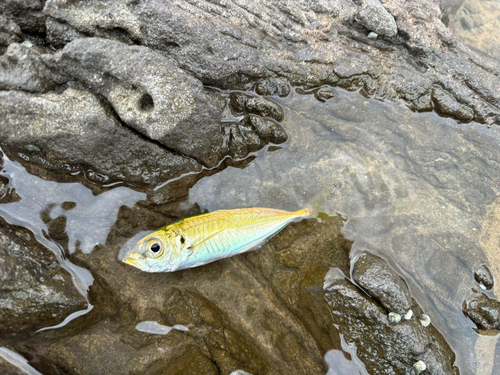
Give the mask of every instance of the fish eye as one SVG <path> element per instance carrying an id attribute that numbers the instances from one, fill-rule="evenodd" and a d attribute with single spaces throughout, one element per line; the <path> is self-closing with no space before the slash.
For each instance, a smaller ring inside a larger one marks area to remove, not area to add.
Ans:
<path id="1" fill-rule="evenodd" d="M 151 257 L 156 258 L 162 255 L 163 253 L 163 243 L 157 240 L 150 240 L 147 245 L 148 253 Z"/>
<path id="2" fill-rule="evenodd" d="M 183 244 L 185 243 L 185 239 L 184 236 L 181 235 L 180 238 L 180 243 Z"/>

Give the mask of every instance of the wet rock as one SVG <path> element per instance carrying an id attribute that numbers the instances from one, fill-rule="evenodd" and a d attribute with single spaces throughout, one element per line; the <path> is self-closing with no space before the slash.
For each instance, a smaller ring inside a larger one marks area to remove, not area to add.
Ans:
<path id="1" fill-rule="evenodd" d="M 251 115 L 246 117 L 236 124 L 231 127 L 226 127 L 228 143 L 227 147 L 230 151 L 230 155 L 236 159 L 241 159 L 245 157 L 251 152 L 259 150 L 267 144 L 270 143 L 278 144 L 287 141 L 287 134 L 279 124 L 267 119 Z"/>
<path id="2" fill-rule="evenodd" d="M 383 259 L 368 252 L 363 252 L 354 263 L 352 275 L 355 282 L 368 293 L 375 298 L 380 301 L 387 310 L 403 315 L 410 310 L 412 302 L 411 295 L 405 282 Z"/>
<path id="3" fill-rule="evenodd" d="M 85 34 L 72 28 L 70 25 L 64 22 L 60 22 L 53 18 L 48 18 L 46 22 L 46 26 L 47 40 L 50 44 L 58 48 L 62 47 L 73 40 L 80 38 L 85 37 Z"/>
<path id="4" fill-rule="evenodd" d="M 70 274 L 60 267 L 53 253 L 38 243 L 30 232 L 21 228 L 8 225 L 4 220 L 0 218 L 0 280 L 2 287 L 2 292 L 0 296 L 0 331 L 2 338 L 17 336 L 32 333 L 38 329 L 60 323 L 71 313 L 86 308 L 87 303 L 85 299 L 74 287 Z"/>
<path id="5" fill-rule="evenodd" d="M 317 99 L 321 101 L 324 101 L 337 97 L 338 95 L 336 91 L 332 89 L 327 87 L 323 87 L 318 90 L 316 94 Z"/>
<path id="6" fill-rule="evenodd" d="M 247 112 L 247 113 L 254 114 L 264 117 L 269 117 L 275 120 L 280 122 L 284 120 L 284 115 L 283 111 L 279 105 L 270 100 L 266 98 L 260 97 L 251 97 L 244 94 L 238 93 L 232 93 L 230 96 L 230 106 L 236 115 Z"/>
<path id="7" fill-rule="evenodd" d="M 378 0 L 358 0 L 354 2 L 358 4 L 360 8 L 355 17 L 355 19 L 369 30 L 381 35 L 389 37 L 393 37 L 397 35 L 397 26 L 393 16 L 390 14 Z"/>
<path id="8" fill-rule="evenodd" d="M 185 172 L 198 170 L 202 167 L 193 160 L 167 150 L 152 142 L 147 140 L 120 124 L 95 96 L 78 88 L 68 88 L 62 94 L 52 93 L 39 95 L 29 94 L 17 91 L 8 91 L 0 92 L 1 103 L 0 114 L 3 119 L 0 143 L 14 156 L 20 155 L 24 160 L 46 169 L 65 172 L 77 172 L 91 168 L 94 172 L 106 175 L 111 181 L 118 180 L 141 184 L 155 184 Z M 27 151 L 25 145 L 35 145 L 40 151 Z"/>
<path id="9" fill-rule="evenodd" d="M 123 122 L 148 138 L 182 154 L 194 158 L 207 166 L 214 166 L 225 156 L 220 122 L 222 110 L 216 103 L 217 91 L 207 92 L 199 81 L 173 65 L 167 58 L 151 49 L 139 46 L 129 46 L 120 42 L 97 38 L 75 39 L 53 57 L 47 57 L 46 62 L 54 68 L 60 69 L 65 75 L 81 82 L 105 98 Z M 196 124 L 203 124 L 203 126 L 192 126 Z"/>
<path id="10" fill-rule="evenodd" d="M 471 108 L 465 105 L 459 103 L 449 94 L 439 88 L 435 87 L 432 92 L 432 99 L 434 103 L 435 108 L 438 113 L 444 116 L 448 116 L 453 117 L 463 122 L 467 122 L 472 121 L 474 117 L 474 113 Z"/>
<path id="11" fill-rule="evenodd" d="M 287 82 L 283 79 L 270 78 L 259 81 L 256 85 L 255 90 L 257 94 L 264 96 L 275 96 L 284 97 L 288 96 L 290 92 L 290 88 Z"/>
<path id="12" fill-rule="evenodd" d="M 66 81 L 64 78 L 48 69 L 40 60 L 40 55 L 37 50 L 17 43 L 11 43 L 5 53 L 0 58 L 0 90 L 21 90 L 31 92 L 44 92 L 54 88 L 57 84 L 61 84 Z"/>
<path id="13" fill-rule="evenodd" d="M 483 330 L 500 329 L 500 302 L 494 299 L 490 299 L 486 294 L 482 293 L 475 296 L 469 300 L 465 301 L 462 308 L 465 315 L 469 317 L 477 326 L 478 328 Z"/>
<path id="14" fill-rule="evenodd" d="M 465 0 L 467 1 L 451 1 L 448 5 L 450 18 L 449 27 L 458 38 L 465 43 L 484 52 L 497 59 L 500 59 L 500 38 L 497 31 L 500 27 L 500 4 L 496 1 Z"/>
<path id="15" fill-rule="evenodd" d="M 491 272 L 486 265 L 482 265 L 478 267 L 479 268 L 475 271 L 474 276 L 475 280 L 487 290 L 489 290 L 493 288 L 494 284 L 494 280 L 492 275 Z"/>
<path id="16" fill-rule="evenodd" d="M 340 347 L 338 333 L 333 324 L 324 297 L 323 284 L 324 276 L 331 265 L 348 270 L 350 243 L 340 235 L 341 222 L 333 220 L 320 223 L 313 220 L 292 224 L 266 244 L 261 250 L 180 272 L 157 274 L 146 274 L 125 266 L 115 258 L 121 244 L 119 239 L 129 237 L 130 226 L 124 226 L 118 223 L 108 245 L 94 251 L 91 255 L 75 254 L 72 260 L 91 270 L 96 277 L 95 283 L 105 288 L 104 300 L 96 300 L 93 313 L 100 314 L 101 319 L 69 335 L 67 326 L 59 332 L 42 332 L 30 343 L 17 343 L 15 349 L 24 355 L 37 370 L 43 373 L 60 373 L 71 367 L 72 373 L 121 373 L 124 368 L 133 373 L 221 373 L 228 374 L 239 369 L 252 374 L 324 374 L 327 370 L 322 356 L 334 346 Z M 155 335 L 136 331 L 135 326 L 142 321 L 153 321 L 170 326 L 181 324 L 189 328 L 187 332 L 172 330 L 166 335 Z M 141 225 L 146 219 L 152 226 L 158 225 L 151 212 L 143 210 L 142 215 L 132 214 L 126 218 Z M 58 335 L 55 341 L 52 335 Z"/>
<path id="17" fill-rule="evenodd" d="M 440 333 L 432 326 L 422 327 L 416 319 L 404 320 L 397 324 L 389 323 L 385 310 L 370 296 L 366 294 L 348 280 L 343 278 L 341 274 L 336 274 L 326 287 L 326 297 L 335 324 L 339 324 L 339 329 L 348 345 L 355 345 L 357 349 L 357 355 L 365 365 L 368 374 L 413 374 L 413 364 L 420 360 L 425 362 L 427 370 L 432 374 L 459 374 L 458 369 L 454 365 L 454 354 Z M 417 306 L 417 312 L 422 312 Z"/>

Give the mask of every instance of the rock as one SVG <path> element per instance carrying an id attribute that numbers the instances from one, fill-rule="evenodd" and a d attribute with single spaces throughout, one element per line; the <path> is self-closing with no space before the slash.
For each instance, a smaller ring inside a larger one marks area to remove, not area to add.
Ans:
<path id="1" fill-rule="evenodd" d="M 103 288 L 96 297 L 92 289 L 88 297 L 92 300 L 97 297 L 90 325 L 75 331 L 66 328 L 54 339 L 51 332 L 42 332 L 28 343 L 17 342 L 14 349 L 28 358 L 39 358 L 33 365 L 41 373 L 58 373 L 70 367 L 74 373 L 121 373 L 125 367 L 129 372 L 178 374 L 207 373 L 211 374 L 228 373 L 240 369 L 252 374 L 323 374 L 327 371 L 322 355 L 334 345 L 340 347 L 339 338 L 324 299 L 323 281 L 330 264 L 348 270 L 350 243 L 340 235 L 341 222 L 333 220 L 320 223 L 313 221 L 293 223 L 273 238 L 260 250 L 181 272 L 158 274 L 149 274 L 136 271 L 118 262 L 116 255 L 131 226 L 123 226 L 121 216 L 128 210 L 122 209 L 114 234 L 110 235 L 108 244 L 88 255 L 77 253 L 71 260 L 92 271 L 96 278 L 94 287 Z M 135 329 L 137 323 L 147 320 L 170 326 L 180 324 L 189 328 L 188 332 L 173 330 L 166 335 L 146 334 Z M 154 212 L 145 210 L 140 214 L 137 206 L 134 212 L 128 214 L 126 220 L 142 224 L 145 220 L 153 224 Z"/>
<path id="2" fill-rule="evenodd" d="M 43 34 L 45 31 L 45 20 L 46 18 L 43 12 L 44 5 L 44 1 L 40 0 L 11 0 L 0 3 L 0 13 L 12 18 L 21 28 L 23 32 L 27 33 L 26 37 L 33 38 L 35 41 L 37 38 L 36 34 Z"/>
<path id="3" fill-rule="evenodd" d="M 411 107 L 419 109 L 429 100 L 433 85 L 443 87 L 455 100 L 471 109 L 475 120 L 487 124 L 500 123 L 500 96 L 497 89 L 500 79 L 496 73 L 500 68 L 499 62 L 465 48 L 457 41 L 441 21 L 443 14 L 438 0 L 424 0 L 405 2 L 386 0 L 382 6 L 378 0 L 351 2 L 344 2 L 341 7 L 335 4 L 302 2 L 298 4 L 262 1 L 251 6 L 231 1 L 216 3 L 200 0 L 192 2 L 165 2 L 153 1 L 130 5 L 124 0 L 110 2 L 71 2 L 47 1 L 45 11 L 48 17 L 87 35 L 100 36 L 141 44 L 154 50 L 167 53 L 169 60 L 205 83 L 225 89 L 253 89 L 258 80 L 274 78 L 285 79 L 294 85 L 321 86 L 325 84 L 344 87 L 353 91 L 363 88 L 369 95 L 387 100 L 402 99 Z M 366 38 L 366 29 L 361 30 L 350 22 L 359 15 L 369 27 L 383 28 L 383 32 L 398 38 L 395 43 L 378 39 L 373 41 Z M 66 30 L 61 28 L 61 37 L 51 32 L 51 39 L 66 40 L 73 38 Z M 467 109 L 454 111 L 446 116 L 459 115 L 461 122 L 470 117 Z M 374 45 L 365 49 L 366 42 Z M 425 19 L 426 27 L 420 26 Z M 398 20 L 396 29 L 394 18 Z"/>
<path id="4" fill-rule="evenodd" d="M 264 96 L 275 96 L 284 97 L 288 96 L 290 92 L 290 88 L 287 82 L 283 79 L 270 78 L 259 81 L 256 85 L 255 90 L 257 94 Z"/>
<path id="5" fill-rule="evenodd" d="M 57 68 L 72 79 L 79 81 L 104 97 L 110 104 L 123 122 L 146 137 L 182 154 L 193 158 L 207 166 L 216 166 L 225 154 L 220 123 L 222 109 L 216 105 L 214 96 L 219 96 L 216 92 L 207 93 L 200 82 L 175 66 L 161 54 L 141 46 L 129 46 L 120 42 L 97 38 L 75 39 L 53 57 L 47 57 L 46 61 L 52 68 Z M 195 124 L 203 124 L 203 126 L 192 126 Z"/>
<path id="6" fill-rule="evenodd" d="M 58 84 L 66 82 L 64 78 L 48 69 L 40 60 L 40 55 L 38 51 L 33 48 L 30 48 L 18 43 L 11 43 L 5 53 L 0 58 L 0 90 L 22 90 L 30 92 L 45 92 L 53 88 Z"/>
<path id="7" fill-rule="evenodd" d="M 375 300 L 353 284 L 339 275 L 334 275 L 326 287 L 326 297 L 334 322 L 338 327 L 348 345 L 355 345 L 357 349 L 357 355 L 365 365 L 368 374 L 413 374 L 413 364 L 419 360 L 424 361 L 430 374 L 459 374 L 458 369 L 454 365 L 455 356 L 441 334 L 432 326 L 424 328 L 416 319 L 402 321 L 396 324 L 388 322 L 386 311 Z M 420 308 L 416 309 L 420 313 Z"/>
<path id="8" fill-rule="evenodd" d="M 478 267 L 479 268 L 475 271 L 474 276 L 475 280 L 481 285 L 485 287 L 486 290 L 490 290 L 493 288 L 494 284 L 494 280 L 492 275 L 491 272 L 486 265 L 482 265 Z"/>
<path id="9" fill-rule="evenodd" d="M 270 143 L 278 144 L 287 141 L 287 135 L 281 126 L 270 120 L 252 115 L 246 117 L 239 122 L 231 127 L 226 127 L 228 143 L 227 147 L 230 151 L 230 155 L 236 159 L 241 159 L 247 156 L 250 152 L 254 152 L 259 150 L 267 144 Z"/>
<path id="10" fill-rule="evenodd" d="M 23 155 L 24 159 L 43 168 L 66 173 L 92 169 L 90 174 L 100 173 L 106 176 L 102 182 L 118 180 L 141 184 L 156 184 L 186 172 L 199 170 L 201 166 L 193 160 L 167 150 L 154 143 L 143 138 L 133 131 L 121 125 L 109 112 L 94 95 L 77 88 L 68 88 L 62 94 L 52 93 L 36 95 L 15 91 L 0 92 L 1 101 L 0 114 L 3 119 L 3 128 L 0 138 L 1 143 L 14 155 Z M 36 145 L 41 151 L 30 152 L 25 149 L 25 145 Z M 87 177 L 92 178 L 87 172 Z"/>
<path id="11" fill-rule="evenodd" d="M 464 301 L 463 307 L 464 314 L 470 318 L 475 323 L 479 329 L 487 330 L 500 329 L 500 302 L 495 299 L 490 299 L 486 294 L 482 293 L 475 296 L 470 300 Z"/>
<path id="12" fill-rule="evenodd" d="M 73 40 L 80 38 L 85 37 L 85 34 L 72 28 L 68 23 L 60 22 L 53 18 L 48 18 L 46 22 L 47 41 L 52 45 L 58 48 L 62 47 Z"/>
<path id="13" fill-rule="evenodd" d="M 358 3 L 360 8 L 355 17 L 356 20 L 369 30 L 381 35 L 389 37 L 393 37 L 397 35 L 397 26 L 393 16 L 390 14 L 378 0 L 358 0 L 354 3 Z"/>
<path id="14" fill-rule="evenodd" d="M 230 96 L 230 106 L 233 111 L 235 115 L 239 115 L 243 113 L 247 113 L 254 114 L 258 115 L 262 117 L 269 117 L 274 119 L 277 121 L 283 121 L 284 117 L 283 110 L 275 103 L 268 99 L 260 97 L 252 97 L 239 93 L 232 93 Z"/>
<path id="15" fill-rule="evenodd" d="M 12 43 L 16 42 L 18 43 L 22 41 L 22 32 L 20 27 L 13 21 L 2 14 L 0 14 L 0 46 L 7 46 Z"/>
<path id="16" fill-rule="evenodd" d="M 411 295 L 405 282 L 383 259 L 368 252 L 363 252 L 356 260 L 353 267 L 352 277 L 355 282 L 369 294 L 378 300 L 389 311 L 404 315 L 410 310 L 412 303 Z"/>
<path id="17" fill-rule="evenodd" d="M 0 332 L 3 339 L 9 337 L 20 336 L 32 333 L 41 328 L 57 324 L 63 321 L 69 314 L 87 308 L 87 301 L 74 287 L 70 274 L 60 267 L 53 253 L 38 243 L 30 232 L 22 228 L 8 225 L 4 220 L 0 218 L 0 280 L 2 287 L 2 293 L 0 297 Z"/>
<path id="18" fill-rule="evenodd" d="M 482 51 L 497 59 L 500 59 L 500 38 L 498 35 L 498 30 L 500 26 L 500 4 L 496 1 L 460 0 L 462 1 L 450 1 L 449 7 L 449 27 L 453 32 L 456 37 L 466 44 Z"/>
<path id="19" fill-rule="evenodd" d="M 434 103 L 435 108 L 438 113 L 444 116 L 448 116 L 453 117 L 463 122 L 468 122 L 473 120 L 474 116 L 472 109 L 464 105 L 457 102 L 452 96 L 441 89 L 434 86 L 432 93 L 432 99 Z"/>

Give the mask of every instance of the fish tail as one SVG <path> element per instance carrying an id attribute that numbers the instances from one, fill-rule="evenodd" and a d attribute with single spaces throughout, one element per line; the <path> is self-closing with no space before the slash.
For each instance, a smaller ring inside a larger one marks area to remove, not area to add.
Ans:
<path id="1" fill-rule="evenodd" d="M 320 210 L 321 207 L 328 198 L 331 193 L 332 193 L 334 186 L 331 186 L 324 189 L 311 199 L 304 210 L 301 210 L 308 212 L 303 216 L 309 216 L 315 218 L 319 216 Z"/>

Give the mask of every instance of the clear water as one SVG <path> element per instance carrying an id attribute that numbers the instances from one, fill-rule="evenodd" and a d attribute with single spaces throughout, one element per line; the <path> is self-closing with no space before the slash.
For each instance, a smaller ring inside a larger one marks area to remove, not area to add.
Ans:
<path id="1" fill-rule="evenodd" d="M 256 206 L 296 209 L 304 205 L 311 196 L 328 186 L 336 186 L 326 205 L 326 211 L 339 213 L 348 219 L 342 234 L 354 241 L 352 258 L 362 249 L 368 249 L 389 261 L 406 278 L 414 297 L 455 350 L 461 370 L 467 374 L 476 367 L 475 347 L 478 336 L 472 329 L 473 325 L 462 313 L 461 306 L 474 287 L 473 270 L 482 263 L 492 262 L 492 270 L 499 264 L 493 251 L 481 241 L 489 210 L 496 204 L 500 187 L 500 155 L 497 150 L 500 143 L 500 130 L 473 123 L 462 125 L 453 120 L 438 117 L 435 113 L 414 113 L 402 106 L 361 97 L 358 93 L 339 92 L 339 97 L 322 104 L 311 95 L 293 94 L 280 102 L 286 113 L 285 127 L 291 138 L 281 151 L 261 153 L 246 169 L 228 168 L 215 175 L 203 179 L 190 190 L 189 200 L 210 211 L 222 208 Z"/>
<path id="2" fill-rule="evenodd" d="M 352 257 L 365 248 L 382 256 L 407 280 L 414 297 L 448 341 L 457 355 L 457 363 L 463 373 L 482 373 L 499 365 L 493 362 L 496 339 L 482 337 L 472 330 L 473 324 L 462 314 L 461 305 L 477 286 L 473 278 L 473 270 L 482 263 L 489 264 L 496 277 L 500 265 L 493 242 L 484 240 L 491 237 L 492 213 L 499 204 L 500 184 L 500 128 L 471 123 L 463 125 L 432 113 L 415 113 L 401 105 L 365 98 L 358 94 L 337 90 L 339 96 L 323 103 L 315 99 L 313 95 L 301 95 L 294 92 L 287 98 L 277 100 L 286 112 L 284 126 L 289 135 L 289 141 L 279 147 L 267 148 L 255 154 L 255 159 L 244 168 L 229 167 L 216 174 L 203 178 L 190 189 L 188 203 L 209 210 L 258 206 L 295 210 L 302 207 L 321 190 L 331 187 L 333 192 L 323 208 L 329 213 L 338 213 L 347 219 L 342 233 L 353 242 Z M 64 249 L 46 235 L 49 230 L 40 215 L 48 210 L 52 219 L 64 214 L 67 218 L 68 252 L 80 251 L 89 254 L 97 244 L 105 244 L 122 205 L 130 207 L 147 198 L 145 194 L 120 186 L 96 196 L 80 183 L 56 183 L 28 174 L 21 165 L 4 157 L 2 174 L 9 178 L 9 184 L 22 199 L 18 202 L 0 205 L 0 215 L 9 222 L 30 229 L 39 241 L 57 254 L 64 267 L 71 271 L 76 283 L 83 294 L 93 280 L 89 271 L 72 264 L 62 256 Z M 356 358 L 356 349 L 347 346 L 328 353 L 326 360 L 329 364 L 343 352 L 349 354 L 353 360 L 342 364 L 363 374 L 363 367 Z M 77 203 L 71 210 L 64 210 L 63 202 Z M 342 373 L 340 363 L 338 368 L 330 368 L 331 373 Z"/>

